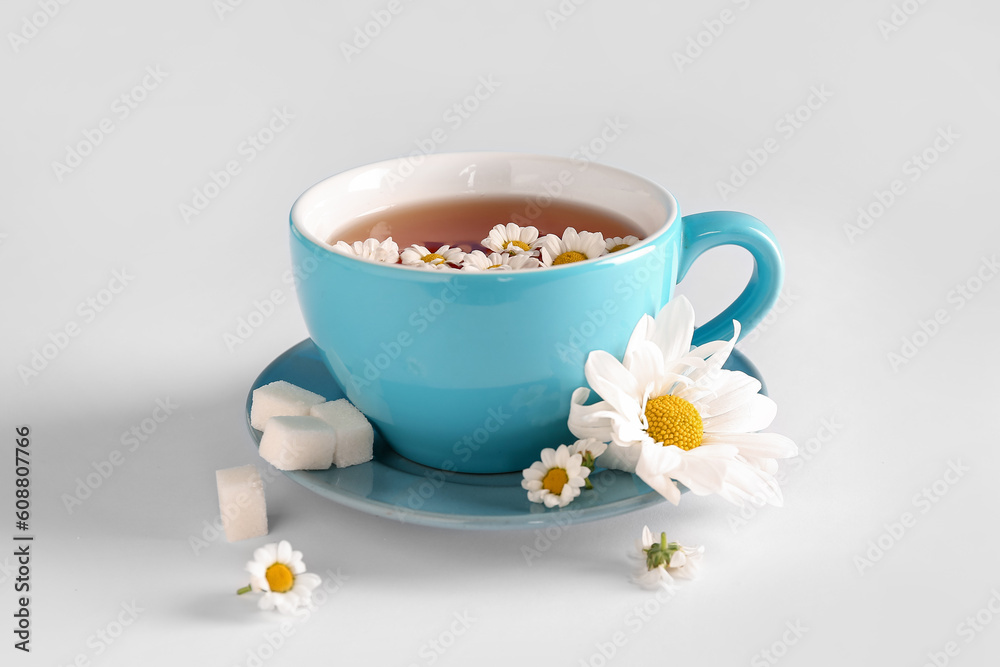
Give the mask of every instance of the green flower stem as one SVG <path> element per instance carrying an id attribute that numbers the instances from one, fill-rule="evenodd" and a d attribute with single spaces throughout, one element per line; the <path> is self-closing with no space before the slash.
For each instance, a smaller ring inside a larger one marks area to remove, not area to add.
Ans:
<path id="1" fill-rule="evenodd" d="M 248 585 L 237 590 L 237 594 L 240 595 L 251 592 L 252 590 L 252 586 L 248 584 Z"/>
<path id="2" fill-rule="evenodd" d="M 582 457 L 582 466 L 588 468 L 592 474 L 596 466 L 595 465 L 594 458 L 590 451 L 584 451 Z M 592 483 L 589 476 L 585 480 L 585 489 L 593 489 Z"/>

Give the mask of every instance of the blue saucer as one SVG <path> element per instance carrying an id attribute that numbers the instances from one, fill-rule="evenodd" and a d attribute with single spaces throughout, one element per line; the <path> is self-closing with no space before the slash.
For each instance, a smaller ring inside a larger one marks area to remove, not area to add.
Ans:
<path id="1" fill-rule="evenodd" d="M 376 432 L 373 460 L 361 465 L 317 471 L 284 471 L 287 477 L 322 496 L 349 507 L 378 516 L 407 523 L 448 528 L 477 529 L 529 529 L 555 524 L 577 523 L 611 517 L 662 502 L 663 498 L 633 474 L 612 470 L 597 470 L 591 476 L 595 489 L 585 490 L 568 507 L 547 509 L 541 504 L 529 502 L 521 483 L 521 472 L 497 474 L 468 474 L 444 471 L 420 465 L 400 456 Z M 280 355 L 254 381 L 246 401 L 247 425 L 258 448 L 262 433 L 249 425 L 252 390 L 276 380 L 284 380 L 335 401 L 345 396 L 327 370 L 313 341 L 306 339 Z M 760 372 L 740 351 L 734 351 L 724 367 L 730 370 L 739 370 L 761 380 Z"/>

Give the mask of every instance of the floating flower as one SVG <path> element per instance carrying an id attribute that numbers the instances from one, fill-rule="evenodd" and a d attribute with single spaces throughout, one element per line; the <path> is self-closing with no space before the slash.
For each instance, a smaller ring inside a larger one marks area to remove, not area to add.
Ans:
<path id="1" fill-rule="evenodd" d="M 593 437 L 611 443 L 600 461 L 601 465 L 633 472 L 675 505 L 680 501 L 679 481 L 698 496 L 716 493 L 739 505 L 751 499 L 781 505 L 781 493 L 774 476 L 778 459 L 797 455 L 796 444 L 782 435 L 756 432 L 770 425 L 776 413 L 776 404 L 760 392 L 761 382 L 741 372 L 722 370 L 739 334 L 739 323 L 734 321 L 735 333 L 731 341 L 715 341 L 691 350 L 694 321 L 693 309 L 685 297 L 678 297 L 665 306 L 654 319 L 646 314 L 634 329 L 621 362 L 605 351 L 590 352 L 584 368 L 589 385 L 604 400 L 585 406 L 590 390 L 580 387 L 572 395 L 568 428 L 579 438 Z"/>
<path id="2" fill-rule="evenodd" d="M 512 222 L 505 225 L 501 224 L 494 226 L 487 238 L 482 240 L 481 244 L 489 249 L 499 253 L 536 255 L 536 249 L 542 244 L 538 239 L 538 229 L 532 226 L 521 227 Z"/>
<path id="3" fill-rule="evenodd" d="M 643 587 L 654 589 L 664 584 L 669 585 L 673 583 L 674 577 L 693 579 L 697 576 L 704 550 L 702 546 L 693 548 L 683 546 L 675 542 L 666 542 L 666 532 L 660 534 L 660 540 L 655 542 L 648 526 L 644 526 L 641 540 L 637 542 L 637 552 L 632 552 L 639 560 L 633 580 Z"/>
<path id="4" fill-rule="evenodd" d="M 541 244 L 541 254 L 543 266 L 553 266 L 592 259 L 601 256 L 606 250 L 603 235 L 599 233 L 583 231 L 578 233 L 574 228 L 570 227 L 565 229 L 562 237 L 552 234 L 547 235 Z"/>
<path id="5" fill-rule="evenodd" d="M 578 453 L 571 455 L 567 445 L 561 445 L 556 449 L 546 448 L 541 451 L 541 460 L 523 471 L 522 488 L 528 491 L 528 498 L 531 502 L 544 503 L 546 507 L 564 507 L 580 494 L 580 489 L 584 484 L 591 471 L 582 466 L 582 455 Z"/>
<path id="6" fill-rule="evenodd" d="M 435 269 L 449 268 L 449 264 L 461 264 L 465 253 L 459 248 L 453 248 L 448 245 L 443 245 L 433 252 L 421 245 L 413 245 L 402 251 L 401 256 L 402 264 L 407 265 Z"/>
<path id="7" fill-rule="evenodd" d="M 639 242 L 639 238 L 632 235 L 624 237 L 613 237 L 605 240 L 605 244 L 607 253 L 612 253 L 627 249 Z"/>
<path id="8" fill-rule="evenodd" d="M 466 254 L 463 260 L 462 269 L 468 271 L 475 271 L 498 270 L 506 271 L 520 269 L 536 268 L 541 265 L 537 259 L 528 254 L 521 254 L 509 255 L 505 253 L 492 252 L 488 257 L 483 251 L 475 250 L 470 253 Z"/>
<path id="9" fill-rule="evenodd" d="M 349 244 L 341 240 L 333 246 L 334 250 L 352 256 L 371 261 L 391 263 L 396 263 L 399 259 L 398 245 L 390 237 L 380 243 L 377 239 L 370 238 L 363 242 L 359 241 Z"/>
<path id="10" fill-rule="evenodd" d="M 238 595 L 253 591 L 265 593 L 258 603 L 259 609 L 268 610 L 274 608 L 283 613 L 291 613 L 300 605 L 308 604 L 312 591 L 322 582 L 318 575 L 306 572 L 301 552 L 293 551 L 289 542 L 283 540 L 278 543 L 270 543 L 254 551 L 254 559 L 246 564 L 246 570 L 251 574 L 251 581 L 249 585 L 238 590 Z"/>
<path id="11" fill-rule="evenodd" d="M 574 444 L 569 447 L 569 455 L 578 454 L 582 455 L 582 466 L 588 469 L 592 472 L 596 467 L 595 460 L 605 452 L 607 448 L 607 444 L 596 439 L 591 438 L 577 440 Z M 589 474 L 585 482 L 585 488 L 589 489 L 593 488 Z"/>

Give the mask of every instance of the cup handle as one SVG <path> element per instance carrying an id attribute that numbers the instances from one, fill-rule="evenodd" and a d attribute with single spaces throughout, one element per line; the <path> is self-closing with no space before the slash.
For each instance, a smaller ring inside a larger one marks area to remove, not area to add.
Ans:
<path id="1" fill-rule="evenodd" d="M 678 282 L 682 280 L 696 259 L 708 249 L 723 245 L 735 245 L 749 250 L 754 260 L 753 272 L 745 288 L 736 300 L 718 315 L 694 331 L 693 344 L 697 346 L 710 341 L 731 339 L 733 334 L 732 319 L 741 323 L 741 339 L 761 321 L 777 300 L 784 276 L 784 263 L 780 249 L 771 231 L 757 218 L 743 213 L 726 211 L 715 211 L 687 215 L 682 218 L 683 232 L 683 245 L 678 270 Z"/>

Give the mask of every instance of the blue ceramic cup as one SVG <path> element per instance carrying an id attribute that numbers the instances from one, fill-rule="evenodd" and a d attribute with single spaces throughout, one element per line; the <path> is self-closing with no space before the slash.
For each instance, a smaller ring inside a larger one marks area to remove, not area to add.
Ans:
<path id="1" fill-rule="evenodd" d="M 643 314 L 655 314 L 668 300 L 694 260 L 709 248 L 729 244 L 745 247 L 755 260 L 753 274 L 737 301 L 695 332 L 695 343 L 731 337 L 735 318 L 748 333 L 775 303 L 782 282 L 783 262 L 774 236 L 758 219 L 737 212 L 710 212 L 681 217 L 674 197 L 659 185 L 622 170 L 574 159 L 509 153 L 453 153 L 391 160 L 337 174 L 309 188 L 291 209 L 291 247 L 298 297 L 306 325 L 328 368 L 345 393 L 400 455 L 430 467 L 459 472 L 494 473 L 521 470 L 537 460 L 541 449 L 574 442 L 567 425 L 571 392 L 586 383 L 583 366 L 588 352 L 601 348 L 620 358 L 634 326 Z M 528 218 L 555 198 L 610 211 L 633 221 L 647 236 L 630 249 L 592 260 L 543 269 L 503 272 L 432 271 L 370 262 L 336 253 L 325 242 L 361 215 L 388 207 L 491 196 L 524 197 Z"/>

